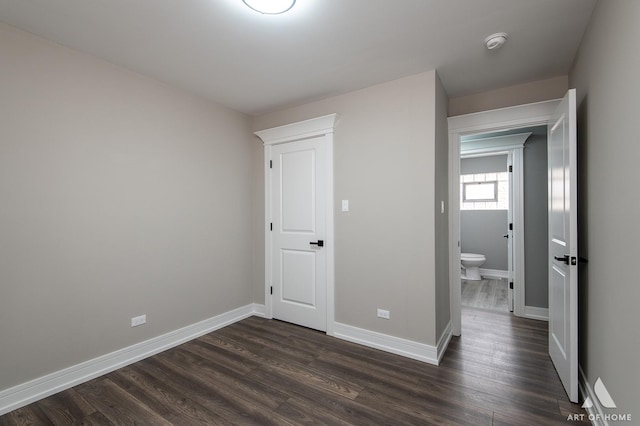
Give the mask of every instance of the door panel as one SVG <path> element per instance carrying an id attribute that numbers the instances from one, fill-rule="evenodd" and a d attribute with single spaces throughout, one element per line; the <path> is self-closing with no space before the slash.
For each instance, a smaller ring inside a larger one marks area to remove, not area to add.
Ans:
<path id="1" fill-rule="evenodd" d="M 576 104 L 575 89 L 571 89 L 558 107 L 549 125 L 548 132 L 548 150 L 549 242 L 549 353 L 570 400 L 574 402 L 578 401 L 577 305 L 577 183 L 577 163 Z"/>
<path id="2" fill-rule="evenodd" d="M 282 272 L 282 300 L 286 302 L 296 303 L 313 307 L 315 303 L 316 273 L 315 269 L 316 257 L 316 252 L 309 252 L 293 250 L 282 250 L 281 254 L 282 264 L 281 268 Z M 307 285 L 299 285 L 304 282 Z"/>
<path id="3" fill-rule="evenodd" d="M 280 153 L 281 171 L 281 195 L 282 199 L 280 212 L 281 216 L 282 232 L 292 232 L 314 233 L 316 224 L 315 215 L 316 206 L 315 169 L 315 149 L 289 152 Z"/>
<path id="4" fill-rule="evenodd" d="M 272 254 L 273 317 L 279 319 L 319 330 L 326 331 L 326 251 L 323 246 L 310 244 L 326 238 L 326 213 L 325 206 L 326 182 L 326 143 L 324 137 L 318 137 L 301 141 L 291 142 L 273 146 L 271 153 L 273 165 L 271 172 L 272 190 L 272 198 L 271 202 L 273 223 L 272 238 Z"/>

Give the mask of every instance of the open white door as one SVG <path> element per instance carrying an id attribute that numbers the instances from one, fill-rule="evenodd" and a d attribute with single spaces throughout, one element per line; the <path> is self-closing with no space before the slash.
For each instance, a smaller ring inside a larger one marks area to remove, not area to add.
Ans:
<path id="1" fill-rule="evenodd" d="M 573 402 L 578 402 L 578 367 L 577 324 L 578 319 L 577 296 L 578 277 L 577 272 L 578 255 L 577 250 L 577 159 L 576 96 L 575 89 L 571 89 L 558 106 L 548 125 L 548 153 L 549 239 L 549 353 L 569 398 Z"/>

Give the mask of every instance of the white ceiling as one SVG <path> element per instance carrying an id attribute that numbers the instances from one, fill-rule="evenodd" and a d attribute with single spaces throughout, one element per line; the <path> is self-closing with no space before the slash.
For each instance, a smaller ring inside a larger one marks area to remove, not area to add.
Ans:
<path id="1" fill-rule="evenodd" d="M 6 23 L 206 97 L 241 112 L 256 115 L 437 68 L 448 95 L 453 97 L 499 87 L 567 74 L 596 0 L 299 0 L 289 13 L 277 16 L 261 15 L 246 7 L 241 0 L 0 0 L 0 19 Z M 499 51 L 488 51 L 482 46 L 485 37 L 500 30 L 509 33 L 508 43 Z"/>

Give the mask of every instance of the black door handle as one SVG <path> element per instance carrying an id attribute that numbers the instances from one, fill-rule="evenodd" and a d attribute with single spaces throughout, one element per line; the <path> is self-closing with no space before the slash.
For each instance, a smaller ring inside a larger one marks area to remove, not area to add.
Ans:
<path id="1" fill-rule="evenodd" d="M 324 242 L 323 240 L 319 240 L 316 242 L 310 242 L 309 244 L 313 245 L 317 245 L 318 247 L 322 247 L 324 246 Z"/>
<path id="2" fill-rule="evenodd" d="M 565 255 L 561 257 L 557 256 L 554 256 L 554 259 L 558 261 L 564 262 L 565 264 L 569 265 L 570 261 L 569 262 L 570 257 L 569 255 Z"/>
<path id="3" fill-rule="evenodd" d="M 508 238 L 509 236 L 510 235 L 506 234 L 502 236 L 505 238 Z"/>

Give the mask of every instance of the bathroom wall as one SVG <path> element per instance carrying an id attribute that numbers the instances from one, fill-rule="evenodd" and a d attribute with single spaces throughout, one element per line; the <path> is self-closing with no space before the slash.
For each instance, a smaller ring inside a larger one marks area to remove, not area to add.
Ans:
<path id="1" fill-rule="evenodd" d="M 481 268 L 507 271 L 508 266 L 507 239 L 502 236 L 507 233 L 508 215 L 507 210 L 461 210 L 460 224 L 461 230 L 461 252 L 484 254 L 487 260 Z M 460 174 L 468 174 L 502 172 L 507 171 L 507 155 L 502 155 L 461 159 Z"/>
<path id="2" fill-rule="evenodd" d="M 533 128 L 521 130 L 534 133 L 526 141 L 523 154 L 524 160 L 524 228 L 525 262 L 525 306 L 548 308 L 548 239 L 547 228 L 548 224 L 547 167 L 547 130 L 545 125 Z"/>

